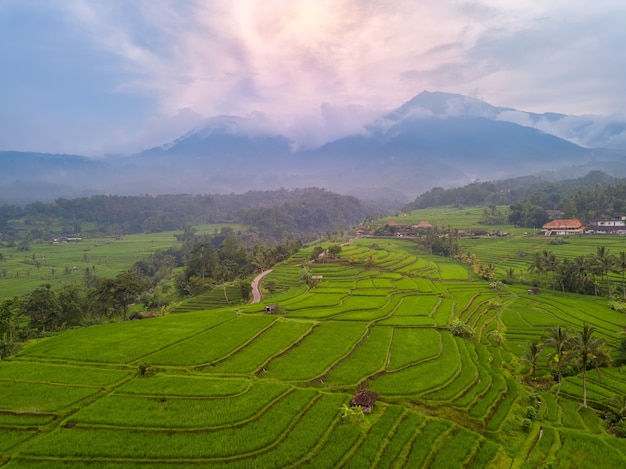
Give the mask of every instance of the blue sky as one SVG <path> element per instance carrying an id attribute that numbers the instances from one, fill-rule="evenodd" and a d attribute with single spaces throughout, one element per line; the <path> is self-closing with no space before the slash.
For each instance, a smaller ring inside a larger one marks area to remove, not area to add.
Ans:
<path id="1" fill-rule="evenodd" d="M 423 90 L 455 92 L 477 97 L 492 104 L 530 111 L 623 116 L 626 109 L 626 27 L 626 3 L 621 0 L 517 0 L 419 0 L 45 0 L 0 0 L 0 150 L 59 152 L 96 156 L 109 153 L 131 153 L 172 140 L 218 114 L 246 116 L 249 127 L 283 133 L 304 145 L 314 145 L 356 130 L 378 114 L 395 108 Z"/>

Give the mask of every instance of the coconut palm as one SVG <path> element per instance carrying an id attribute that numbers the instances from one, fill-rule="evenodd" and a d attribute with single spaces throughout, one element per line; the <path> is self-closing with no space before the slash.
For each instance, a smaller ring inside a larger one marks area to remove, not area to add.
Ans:
<path id="1" fill-rule="evenodd" d="M 554 350 L 549 354 L 547 359 L 550 366 L 555 371 L 558 385 L 556 395 L 558 396 L 561 388 L 562 374 L 562 369 L 564 365 L 568 348 L 570 344 L 572 331 L 568 328 L 564 328 L 558 325 L 546 330 L 544 337 L 543 346 Z"/>
<path id="2" fill-rule="evenodd" d="M 572 356 L 578 363 L 582 369 L 583 377 L 583 406 L 587 409 L 587 395 L 586 376 L 587 366 L 593 366 L 599 372 L 599 366 L 608 362 L 609 358 L 608 353 L 603 348 L 605 341 L 604 339 L 592 337 L 596 331 L 596 328 L 585 323 L 582 331 L 572 337 L 570 344 Z"/>
<path id="3" fill-rule="evenodd" d="M 532 378 L 536 370 L 538 362 L 542 352 L 542 345 L 536 340 L 534 340 L 529 342 L 527 347 L 524 352 L 519 362 L 526 363 L 529 365 L 529 374 Z"/>
<path id="4" fill-rule="evenodd" d="M 610 282 L 609 273 L 613 270 L 616 265 L 616 259 L 614 255 L 609 254 L 609 250 L 604 246 L 599 246 L 596 253 L 593 257 L 594 261 L 598 268 L 601 274 L 601 283 L 606 275 L 607 289 L 608 287 L 609 296 L 612 296 Z"/>
<path id="5" fill-rule="evenodd" d="M 620 251 L 618 258 L 617 256 L 615 267 L 621 271 L 622 275 L 622 280 L 623 298 L 626 299 L 626 284 L 625 280 L 626 274 L 626 252 Z"/>

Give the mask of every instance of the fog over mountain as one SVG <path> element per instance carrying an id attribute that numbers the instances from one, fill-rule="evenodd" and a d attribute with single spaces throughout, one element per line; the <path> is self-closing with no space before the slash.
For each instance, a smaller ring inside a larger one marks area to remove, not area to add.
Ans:
<path id="1" fill-rule="evenodd" d="M 594 169 L 606 170 L 615 176 L 626 176 L 625 154 L 626 123 L 603 118 L 554 114 L 537 114 L 494 106 L 474 98 L 449 93 L 423 92 L 395 110 L 377 118 L 359 131 L 314 148 L 305 148 L 254 119 L 234 116 L 216 116 L 200 127 L 175 140 L 134 155 L 90 159 L 75 155 L 60 155 L 0 151 L 0 187 L 2 200 L 15 202 L 97 194 L 227 193 L 252 190 L 315 186 L 368 199 L 385 197 L 408 200 L 435 186 L 451 187 L 477 180 L 487 180 L 542 173 L 545 177 L 573 177 Z"/>

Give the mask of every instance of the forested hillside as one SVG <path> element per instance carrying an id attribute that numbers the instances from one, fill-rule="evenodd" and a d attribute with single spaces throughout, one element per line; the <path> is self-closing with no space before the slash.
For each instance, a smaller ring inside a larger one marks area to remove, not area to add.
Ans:
<path id="1" fill-rule="evenodd" d="M 622 179 L 618 179 L 599 171 L 592 171 L 582 178 L 560 181 L 551 181 L 534 176 L 529 176 L 498 181 L 476 182 L 462 187 L 447 189 L 436 187 L 422 194 L 404 208 L 405 211 L 424 208 L 448 205 L 462 206 L 479 205 L 485 206 L 494 205 L 508 205 L 518 203 L 524 203 L 539 207 L 545 210 L 562 210 L 566 216 L 599 218 L 620 214 L 625 208 L 626 182 Z"/>
<path id="2" fill-rule="evenodd" d="M 275 191 L 252 191 L 242 194 L 133 196 L 103 195 L 71 199 L 60 198 L 51 203 L 36 202 L 25 206 L 9 205 L 0 206 L 0 232 L 10 238 L 16 226 L 27 227 L 31 237 L 43 239 L 85 231 L 88 224 L 92 232 L 115 234 L 148 233 L 179 229 L 186 225 L 217 223 L 243 223 L 254 227 L 260 239 L 276 243 L 285 238 L 311 239 L 322 233 L 359 222 L 372 211 L 355 197 L 339 195 L 319 188 L 307 188 Z"/>

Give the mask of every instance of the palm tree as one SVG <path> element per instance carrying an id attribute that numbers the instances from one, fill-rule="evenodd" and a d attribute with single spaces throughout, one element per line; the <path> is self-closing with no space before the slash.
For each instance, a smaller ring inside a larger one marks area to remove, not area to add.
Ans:
<path id="1" fill-rule="evenodd" d="M 556 273 L 559 267 L 560 262 L 559 261 L 554 253 L 550 251 L 544 250 L 541 256 L 541 262 L 543 266 L 543 272 L 552 272 L 552 288 L 555 289 L 555 279 Z"/>
<path id="2" fill-rule="evenodd" d="M 620 271 L 621 269 L 622 276 L 622 280 L 623 296 L 626 300 L 626 284 L 625 280 L 626 272 L 626 252 L 622 251 L 620 251 L 619 256 L 616 261 L 616 266 Z"/>
<path id="3" fill-rule="evenodd" d="M 520 360 L 520 362 L 529 364 L 529 374 L 532 378 L 536 370 L 539 358 L 540 358 L 542 350 L 542 345 L 537 340 L 533 340 L 528 343 L 528 347 L 525 349 L 522 357 Z"/>
<path id="4" fill-rule="evenodd" d="M 616 264 L 616 259 L 614 255 L 609 254 L 609 250 L 604 246 L 599 246 L 595 255 L 594 256 L 594 260 L 599 269 L 601 273 L 601 282 L 606 274 L 607 287 L 609 292 L 609 296 L 612 296 L 611 291 L 609 275 L 608 273 L 612 271 Z"/>
<path id="5" fill-rule="evenodd" d="M 529 271 L 535 271 L 537 274 L 537 281 L 540 286 L 541 283 L 541 275 L 544 271 L 544 263 L 541 254 L 538 252 L 536 252 L 532 263 L 529 268 Z"/>
<path id="6" fill-rule="evenodd" d="M 572 337 L 570 344 L 574 360 L 578 362 L 582 369 L 583 377 L 583 406 L 587 409 L 587 398 L 586 375 L 587 368 L 590 364 L 599 372 L 599 365 L 607 362 L 609 358 L 608 353 L 601 347 L 605 344 L 605 340 L 600 338 L 594 338 L 593 335 L 596 331 L 596 328 L 585 323 L 581 332 Z"/>
<path id="7" fill-rule="evenodd" d="M 552 369 L 556 370 L 557 383 L 558 383 L 556 395 L 558 396 L 560 392 L 562 377 L 562 370 L 566 357 L 567 350 L 570 344 L 572 331 L 568 328 L 564 328 L 560 326 L 554 326 L 554 327 L 547 329 L 544 337 L 543 346 L 554 350 L 549 355 L 547 359 L 549 364 Z"/>

